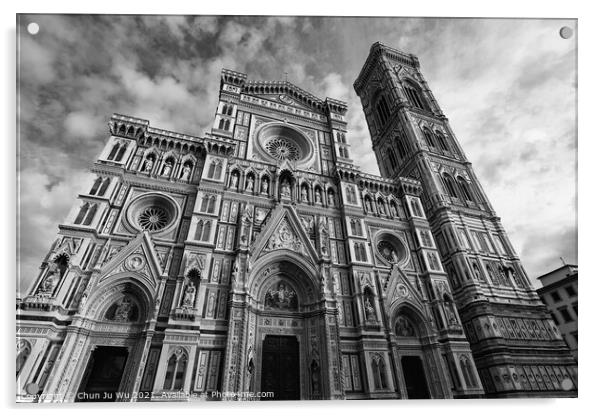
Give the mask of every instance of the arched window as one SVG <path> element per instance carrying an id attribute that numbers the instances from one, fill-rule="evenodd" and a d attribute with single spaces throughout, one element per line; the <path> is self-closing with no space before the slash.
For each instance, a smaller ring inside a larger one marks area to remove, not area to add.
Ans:
<path id="1" fill-rule="evenodd" d="M 233 107 L 235 106 L 231 105 L 228 108 L 227 116 L 228 114 L 228 116 L 232 116 L 233 112 Z"/>
<path id="2" fill-rule="evenodd" d="M 402 161 L 404 159 L 407 154 L 404 143 L 400 137 L 396 137 L 395 146 L 396 144 L 397 151 Z"/>
<path id="3" fill-rule="evenodd" d="M 221 118 L 219 122 L 218 128 L 222 130 L 224 129 L 224 127 L 225 119 Z"/>
<path id="4" fill-rule="evenodd" d="M 83 223 L 83 225 L 90 225 L 92 222 L 96 213 L 97 209 L 97 204 L 94 204 L 90 206 L 90 207 Z"/>
<path id="5" fill-rule="evenodd" d="M 428 128 L 424 128 L 423 130 L 423 134 L 426 140 L 429 147 L 432 148 L 437 148 L 433 135 L 433 133 Z"/>
<path id="6" fill-rule="evenodd" d="M 95 195 L 99 188 L 102 182 L 102 177 L 98 177 L 95 181 L 89 193 L 91 195 Z"/>
<path id="7" fill-rule="evenodd" d="M 230 126 L 230 120 L 226 120 L 224 126 L 224 130 L 229 130 Z"/>
<path id="8" fill-rule="evenodd" d="M 213 213 L 215 212 L 216 196 L 212 195 L 209 199 L 209 201 L 207 209 L 208 212 Z"/>
<path id="9" fill-rule="evenodd" d="M 227 104 L 223 104 L 221 114 L 227 115 L 228 107 L 228 105 Z"/>
<path id="10" fill-rule="evenodd" d="M 116 143 L 113 147 L 110 153 L 107 158 L 107 160 L 113 160 L 115 157 L 120 147 L 120 144 L 118 143 Z"/>
<path id="11" fill-rule="evenodd" d="M 455 186 L 454 185 L 454 181 L 451 177 L 450 175 L 445 173 L 444 175 L 443 173 L 443 181 L 448 195 L 455 198 L 459 198 L 458 197 Z"/>
<path id="12" fill-rule="evenodd" d="M 398 164 L 397 165 L 397 160 L 394 153 L 392 149 L 388 149 L 387 152 L 387 156 L 389 163 L 391 175 L 395 172 Z"/>
<path id="13" fill-rule="evenodd" d="M 468 387 L 476 387 L 477 385 L 476 377 L 475 377 L 472 366 L 469 360 L 465 355 L 460 358 L 461 369 L 466 383 Z"/>
<path id="14" fill-rule="evenodd" d="M 498 265 L 498 273 L 501 283 L 506 286 L 511 287 L 510 279 L 509 279 L 507 274 L 503 267 L 500 265 Z"/>
<path id="15" fill-rule="evenodd" d="M 220 179 L 221 177 L 221 173 L 223 165 L 222 161 L 221 160 L 216 162 L 214 174 L 212 178 L 216 179 Z"/>
<path id="16" fill-rule="evenodd" d="M 107 190 L 110 183 L 110 178 L 106 178 L 102 183 L 102 185 L 99 190 L 98 193 L 99 196 L 104 196 Z"/>
<path id="17" fill-rule="evenodd" d="M 412 199 L 410 205 L 411 203 L 411 206 L 414 216 L 420 217 L 424 217 L 419 203 L 418 200 L 414 199 Z"/>
<path id="18" fill-rule="evenodd" d="M 197 223 L 197 224 L 195 229 L 194 240 L 199 241 L 201 240 L 203 228 L 203 221 L 201 220 L 200 219 Z"/>
<path id="19" fill-rule="evenodd" d="M 168 362 L 163 389 L 166 390 L 179 390 L 183 389 L 186 369 L 188 359 L 186 354 L 182 348 L 178 348 L 171 356 Z"/>
<path id="20" fill-rule="evenodd" d="M 208 170 L 208 176 L 209 178 L 213 178 L 215 177 L 216 165 L 217 165 L 216 160 L 211 160 Z"/>
<path id="21" fill-rule="evenodd" d="M 436 135 L 437 139 L 439 144 L 439 146 L 442 150 L 449 151 L 449 147 L 448 147 L 446 139 L 442 132 L 438 131 L 437 130 Z"/>
<path id="22" fill-rule="evenodd" d="M 499 282 L 490 265 L 488 264 L 486 267 L 487 274 L 489 278 L 494 285 L 499 285 Z"/>
<path id="23" fill-rule="evenodd" d="M 360 260 L 361 256 L 361 253 L 359 248 L 360 244 L 356 242 L 354 244 L 354 252 L 356 260 Z"/>
<path id="24" fill-rule="evenodd" d="M 204 195 L 201 201 L 201 207 L 200 211 L 202 212 L 206 212 L 207 211 L 209 198 L 207 195 Z"/>
<path id="25" fill-rule="evenodd" d="M 119 151 L 116 156 L 115 161 L 119 162 L 120 161 L 121 161 L 124 155 L 127 148 L 127 145 L 125 144 L 123 144 L 119 150 Z"/>
<path id="26" fill-rule="evenodd" d="M 459 189 L 463 199 L 467 201 L 474 201 L 474 199 L 470 190 L 470 188 L 467 182 L 462 177 L 458 177 L 457 180 L 458 186 L 459 184 Z"/>
<path id="27" fill-rule="evenodd" d="M 204 224 L 203 228 L 202 241 L 208 242 L 210 238 L 211 226 L 211 222 L 209 221 L 205 221 Z"/>
<path id="28" fill-rule="evenodd" d="M 390 114 L 390 110 L 385 96 L 383 95 L 382 94 L 380 98 L 379 98 L 375 107 L 378 120 L 381 126 L 381 127 L 385 125 L 389 118 Z"/>
<path id="29" fill-rule="evenodd" d="M 87 203 L 85 203 L 80 209 L 80 210 L 75 220 L 74 219 L 74 224 L 81 224 L 89 208 L 89 204 Z"/>
<path id="30" fill-rule="evenodd" d="M 346 144 L 347 142 L 346 143 L 346 138 L 344 133 L 341 134 L 341 139 L 342 143 Z"/>
<path id="31" fill-rule="evenodd" d="M 421 89 L 414 83 L 407 81 L 403 83 L 403 89 L 408 99 L 412 106 L 425 110 L 427 110 L 423 100 L 421 93 L 420 94 Z"/>
<path id="32" fill-rule="evenodd" d="M 352 204 L 357 204 L 357 202 L 355 190 L 353 186 L 350 185 L 346 187 L 346 193 L 347 201 Z"/>

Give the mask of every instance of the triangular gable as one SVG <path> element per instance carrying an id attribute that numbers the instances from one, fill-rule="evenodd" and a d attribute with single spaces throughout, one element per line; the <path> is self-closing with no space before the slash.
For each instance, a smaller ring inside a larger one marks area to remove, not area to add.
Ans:
<path id="1" fill-rule="evenodd" d="M 162 272 L 161 264 L 160 263 L 149 233 L 145 231 L 140 233 L 137 237 L 119 251 L 117 254 L 101 267 L 99 283 L 116 274 L 127 271 L 136 273 L 145 276 L 151 286 L 156 287 L 159 283 Z"/>
<path id="2" fill-rule="evenodd" d="M 400 299 L 412 303 L 417 307 L 422 308 L 422 296 L 418 291 L 414 284 L 407 278 L 398 265 L 395 265 L 391 271 L 388 279 L 387 288 L 385 293 L 386 305 L 389 309 L 396 300 Z"/>
<path id="3" fill-rule="evenodd" d="M 279 205 L 274 209 L 270 218 L 250 249 L 251 253 L 252 259 L 255 260 L 272 251 L 282 249 L 290 250 L 305 257 L 313 263 L 317 264 L 319 257 L 300 220 L 295 210 L 289 205 Z"/>

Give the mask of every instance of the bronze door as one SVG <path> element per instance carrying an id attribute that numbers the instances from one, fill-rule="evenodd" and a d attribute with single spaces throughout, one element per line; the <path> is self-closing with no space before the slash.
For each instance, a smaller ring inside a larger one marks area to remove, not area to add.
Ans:
<path id="1" fill-rule="evenodd" d="M 80 389 L 75 400 L 81 402 L 97 401 L 102 402 L 112 402 L 116 401 L 116 393 L 119 388 L 123 374 L 128 355 L 127 349 L 123 347 L 98 346 L 92 353 L 80 385 Z"/>
<path id="2" fill-rule="evenodd" d="M 275 336 L 267 335 L 263 343 L 262 360 L 261 391 L 275 393 L 272 398 L 266 397 L 261 399 L 268 400 L 300 400 L 299 379 L 299 345 L 297 339 L 293 336 Z"/>
<path id="3" fill-rule="evenodd" d="M 404 356 L 401 361 L 404 378 L 409 399 L 429 399 L 430 396 L 422 363 L 422 360 L 417 356 Z"/>

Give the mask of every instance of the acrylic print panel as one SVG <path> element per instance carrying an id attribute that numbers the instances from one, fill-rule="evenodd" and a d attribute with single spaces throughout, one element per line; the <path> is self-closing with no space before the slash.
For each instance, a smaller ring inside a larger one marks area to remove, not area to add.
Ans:
<path id="1" fill-rule="evenodd" d="M 20 259 L 17 302 L 16 401 L 21 402 L 127 402 L 219 400 L 434 399 L 552 397 L 577 397 L 577 286 L 575 200 L 576 125 L 576 20 L 197 16 L 45 15 L 17 15 Z"/>

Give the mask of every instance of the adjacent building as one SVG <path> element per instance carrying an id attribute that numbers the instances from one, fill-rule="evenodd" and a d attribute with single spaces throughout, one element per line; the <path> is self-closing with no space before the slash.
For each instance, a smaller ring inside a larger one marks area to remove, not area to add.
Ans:
<path id="1" fill-rule="evenodd" d="M 381 175 L 365 174 L 350 157 L 345 103 L 331 98 L 322 99 L 286 81 L 253 81 L 237 71 L 222 70 L 218 102 L 212 131 L 198 137 L 155 128 L 145 119 L 117 114 L 111 116 L 106 146 L 92 166 L 90 186 L 77 197 L 27 294 L 17 301 L 17 393 L 20 401 L 149 400 L 192 400 L 206 397 L 262 399 L 262 392 L 273 392 L 275 399 L 378 399 L 555 396 L 576 396 L 576 365 L 558 330 L 527 277 L 519 259 L 446 118 L 421 73 L 418 58 L 376 42 L 353 87 L 362 101 Z"/>
<path id="2" fill-rule="evenodd" d="M 578 360 L 578 269 L 577 265 L 563 265 L 563 266 L 539 277 L 542 287 L 537 290 L 537 292 L 550 311 L 553 319 L 570 350 L 575 359 Z"/>

